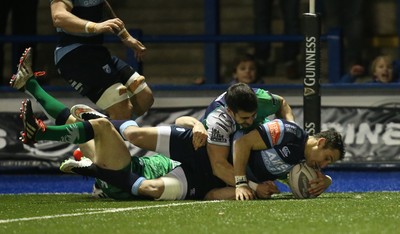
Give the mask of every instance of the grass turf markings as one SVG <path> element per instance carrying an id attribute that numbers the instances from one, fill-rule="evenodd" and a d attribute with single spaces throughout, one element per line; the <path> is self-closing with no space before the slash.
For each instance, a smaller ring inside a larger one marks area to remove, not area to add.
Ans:
<path id="1" fill-rule="evenodd" d="M 116 208 L 102 209 L 98 211 L 94 211 L 75 213 L 66 214 L 54 215 L 43 216 L 29 217 L 24 218 L 6 219 L 0 220 L 0 224 L 16 222 L 27 221 L 39 220 L 50 219 L 68 217 L 70 217 L 88 215 L 96 214 L 113 213 L 128 211 L 137 210 L 142 210 L 156 208 L 174 207 L 179 206 L 191 205 L 195 205 L 207 203 L 212 203 L 221 202 L 223 201 L 196 201 L 192 202 L 174 203 L 168 204 L 149 206 L 134 207 L 120 208 Z"/>

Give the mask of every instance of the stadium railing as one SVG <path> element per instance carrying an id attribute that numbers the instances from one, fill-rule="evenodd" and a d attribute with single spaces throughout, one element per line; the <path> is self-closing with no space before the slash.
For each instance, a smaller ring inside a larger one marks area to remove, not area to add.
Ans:
<path id="1" fill-rule="evenodd" d="M 303 35 L 209 35 L 205 34 L 201 35 L 147 35 L 143 34 L 140 29 L 133 29 L 129 32 L 136 38 L 145 43 L 204 43 L 204 52 L 205 56 L 204 67 L 204 77 L 206 77 L 206 84 L 216 84 L 220 83 L 218 79 L 219 75 L 219 50 L 218 48 L 221 43 L 259 42 L 285 42 L 292 41 L 303 42 Z M 333 30 L 325 35 L 321 35 L 321 41 L 327 43 L 328 55 L 328 75 L 329 83 L 335 83 L 340 78 L 341 72 L 340 60 L 341 62 L 341 38 L 339 30 Z M 24 36 L 8 35 L 6 36 L 0 36 L 0 43 L 20 43 L 25 42 L 46 43 L 56 43 L 58 39 L 58 35 L 34 35 Z M 140 71 L 142 64 L 140 64 L 136 61 L 132 50 L 127 49 L 127 62 Z M 113 35 L 108 35 L 104 37 L 106 43 L 120 43 L 119 38 Z"/>

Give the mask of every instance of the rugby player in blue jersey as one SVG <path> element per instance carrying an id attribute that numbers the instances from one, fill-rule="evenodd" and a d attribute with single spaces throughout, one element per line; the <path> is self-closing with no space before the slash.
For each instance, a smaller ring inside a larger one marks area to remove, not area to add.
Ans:
<path id="1" fill-rule="evenodd" d="M 238 130 L 250 131 L 256 126 L 269 121 L 268 117 L 272 115 L 276 118 L 281 118 L 290 121 L 294 121 L 294 117 L 291 108 L 284 98 L 278 95 L 269 92 L 259 88 L 252 88 L 246 84 L 242 83 L 238 83 L 230 86 L 227 91 L 216 98 L 207 108 L 205 114 L 201 120 L 205 126 L 208 132 L 207 145 L 206 144 L 207 151 L 212 167 L 214 175 L 221 179 L 227 184 L 231 186 L 235 186 L 234 174 L 232 162 L 229 162 L 228 158 L 232 143 L 232 136 Z M 189 128 L 193 127 L 192 123 L 196 123 L 196 119 L 189 117 L 179 120 L 179 124 Z M 255 191 L 263 187 L 253 183 L 252 187 Z"/>
<path id="2" fill-rule="evenodd" d="M 316 169 L 324 168 L 328 165 L 344 158 L 345 148 L 341 134 L 332 129 L 320 132 L 312 136 L 308 135 L 304 130 L 294 123 L 278 119 L 263 124 L 246 134 L 238 134 L 237 138 L 234 142 L 233 153 L 234 170 L 235 174 L 236 196 L 236 200 L 246 200 L 255 198 L 254 192 L 250 187 L 248 183 L 246 167 L 250 167 L 253 176 L 262 181 L 265 180 L 283 179 L 294 165 L 299 163 L 305 161 L 307 165 Z M 330 177 L 324 175 L 318 170 L 317 172 L 318 178 L 309 182 L 315 185 L 309 190 L 310 194 L 317 196 L 327 189 L 332 182 Z"/>
<path id="3" fill-rule="evenodd" d="M 66 81 L 77 91 L 82 95 L 87 97 L 100 108 L 106 111 L 112 119 L 130 119 L 142 115 L 152 106 L 154 99 L 151 90 L 147 85 L 144 77 L 137 72 L 129 65 L 117 57 L 111 55 L 109 51 L 103 44 L 104 33 L 116 34 L 124 45 L 133 50 L 138 60 L 142 60 L 147 48 L 139 41 L 132 37 L 126 29 L 123 21 L 116 17 L 108 3 L 103 0 L 50 0 L 51 17 L 60 39 L 54 52 L 56 67 L 62 78 Z M 13 86 L 19 89 L 18 81 Z"/>

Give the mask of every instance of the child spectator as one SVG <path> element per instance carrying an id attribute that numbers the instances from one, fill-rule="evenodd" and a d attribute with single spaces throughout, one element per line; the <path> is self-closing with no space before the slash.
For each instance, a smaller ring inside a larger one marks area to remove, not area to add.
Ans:
<path id="1" fill-rule="evenodd" d="M 244 55 L 237 58 L 235 60 L 233 64 L 233 80 L 229 83 L 232 84 L 237 83 L 239 82 L 249 84 L 262 83 L 262 80 L 259 79 L 257 72 L 257 64 L 255 59 L 253 55 L 249 54 L 244 54 Z"/>
<path id="2" fill-rule="evenodd" d="M 394 63 L 393 59 L 389 56 L 385 55 L 381 55 L 379 56 L 378 56 L 372 61 L 370 73 L 372 76 L 372 83 L 389 83 L 396 82 L 396 79 L 394 79 L 394 75 L 395 76 L 393 67 Z M 358 77 L 362 75 L 362 69 L 357 69 L 357 67 L 352 67 L 352 68 L 348 74 L 344 75 L 341 79 L 341 83 L 354 83 Z"/>

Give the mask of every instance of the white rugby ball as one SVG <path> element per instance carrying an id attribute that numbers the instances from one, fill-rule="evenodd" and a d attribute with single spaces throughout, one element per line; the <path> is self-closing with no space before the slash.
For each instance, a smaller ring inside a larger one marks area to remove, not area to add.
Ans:
<path id="1" fill-rule="evenodd" d="M 308 190 L 311 186 L 310 187 L 309 181 L 317 178 L 317 174 L 315 170 L 304 162 L 294 166 L 290 171 L 288 177 L 289 186 L 295 198 L 299 198 L 303 199 L 308 198 L 313 198 L 316 196 L 311 195 L 308 191 Z"/>

